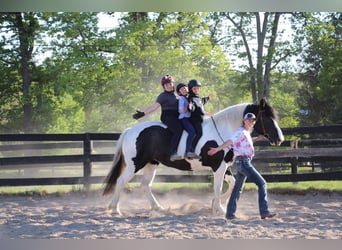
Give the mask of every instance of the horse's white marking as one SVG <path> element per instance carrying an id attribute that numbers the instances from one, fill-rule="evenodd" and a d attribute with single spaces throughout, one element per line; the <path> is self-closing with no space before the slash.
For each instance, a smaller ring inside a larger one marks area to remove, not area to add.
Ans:
<path id="1" fill-rule="evenodd" d="M 284 141 L 284 137 L 282 131 L 279 126 L 277 122 L 278 121 L 273 120 L 274 126 L 276 127 L 278 134 L 280 142 L 283 142 Z"/>

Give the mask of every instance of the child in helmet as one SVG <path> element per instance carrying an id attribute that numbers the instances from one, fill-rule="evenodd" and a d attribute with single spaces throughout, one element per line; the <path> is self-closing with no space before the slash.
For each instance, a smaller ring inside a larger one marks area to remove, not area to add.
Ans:
<path id="1" fill-rule="evenodd" d="M 176 88 L 176 91 L 179 96 L 178 109 L 179 115 L 179 119 L 181 122 L 185 131 L 189 134 L 187 138 L 186 143 L 185 157 L 189 159 L 198 159 L 199 157 L 198 155 L 194 153 L 193 145 L 192 144 L 196 134 L 193 126 L 191 122 L 190 123 L 190 118 L 191 114 L 189 110 L 188 94 L 188 90 L 187 85 L 183 83 L 179 83 Z"/>
<path id="2" fill-rule="evenodd" d="M 195 130 L 196 135 L 193 141 L 193 148 L 195 149 L 198 142 L 202 136 L 203 132 L 202 131 L 202 124 L 204 117 L 206 113 L 204 107 L 205 104 L 211 99 L 212 99 L 212 94 L 207 97 L 205 97 L 201 98 L 199 94 L 200 92 L 201 84 L 198 80 L 194 79 L 193 79 L 188 82 L 189 98 L 189 109 L 191 113 L 190 120 Z"/>

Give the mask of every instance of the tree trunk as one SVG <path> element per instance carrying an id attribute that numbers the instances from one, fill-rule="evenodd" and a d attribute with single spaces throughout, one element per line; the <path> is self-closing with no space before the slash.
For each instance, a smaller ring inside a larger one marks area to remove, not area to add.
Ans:
<path id="1" fill-rule="evenodd" d="M 280 12 L 277 12 L 274 17 L 272 29 L 271 38 L 269 44 L 268 52 L 265 63 L 264 82 L 265 86 L 264 87 L 264 91 L 263 95 L 268 99 L 269 99 L 270 93 L 270 73 L 272 69 L 271 65 L 273 56 L 275 51 L 275 43 L 277 35 L 278 25 L 281 14 Z"/>
<path id="2" fill-rule="evenodd" d="M 31 81 L 29 67 L 29 63 L 31 58 L 32 52 L 33 47 L 30 45 L 30 41 L 33 41 L 32 36 L 34 35 L 34 31 L 31 29 L 33 24 L 31 19 L 31 21 L 27 27 L 24 23 L 22 13 L 16 13 L 16 23 L 18 31 L 20 46 L 20 72 L 22 77 L 23 105 L 23 127 L 25 134 L 32 131 L 31 125 L 32 121 L 32 106 L 31 95 L 30 91 Z"/>
<path id="3" fill-rule="evenodd" d="M 261 100 L 263 97 L 265 85 L 263 79 L 264 79 L 263 74 L 263 68 L 264 64 L 263 51 L 266 35 L 267 28 L 267 24 L 269 13 L 264 13 L 264 18 L 262 23 L 261 24 L 260 16 L 258 12 L 256 12 L 255 15 L 256 19 L 257 37 L 257 89 L 257 95 L 258 97 L 257 101 Z"/>

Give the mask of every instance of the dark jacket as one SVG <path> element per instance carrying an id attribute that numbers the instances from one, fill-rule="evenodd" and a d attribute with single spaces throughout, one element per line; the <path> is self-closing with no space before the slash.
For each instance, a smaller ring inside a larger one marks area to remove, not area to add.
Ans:
<path id="1" fill-rule="evenodd" d="M 197 121 L 201 121 L 202 123 L 205 113 L 206 113 L 204 107 L 205 104 L 209 101 L 209 97 L 204 97 L 202 98 L 197 95 L 193 94 L 195 93 L 190 92 L 189 97 L 189 102 L 191 102 L 193 103 L 192 107 L 193 108 L 188 110 L 192 113 L 191 114 L 190 120 Z"/>

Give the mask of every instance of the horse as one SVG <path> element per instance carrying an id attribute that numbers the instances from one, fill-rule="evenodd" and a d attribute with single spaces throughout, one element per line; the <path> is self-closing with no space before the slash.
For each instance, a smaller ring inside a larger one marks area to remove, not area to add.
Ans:
<path id="1" fill-rule="evenodd" d="M 163 207 L 159 204 L 152 192 L 151 188 L 156 172 L 157 167 L 160 163 L 168 167 L 175 168 L 179 170 L 190 171 L 207 169 L 212 170 L 214 179 L 213 183 L 214 195 L 212 202 L 213 213 L 220 214 L 226 213 L 221 204 L 222 187 L 224 180 L 228 183 L 228 187 L 225 197 L 229 197 L 235 183 L 235 179 L 229 167 L 233 162 L 233 154 L 232 149 L 226 149 L 219 152 L 212 156 L 207 155 L 208 150 L 212 147 L 216 147 L 231 137 L 234 132 L 241 126 L 244 114 L 249 113 L 254 113 L 257 118 L 253 132 L 263 135 L 268 139 L 271 145 L 280 145 L 284 139 L 283 133 L 278 125 L 278 117 L 276 112 L 266 100 L 262 98 L 259 103 L 248 103 L 236 104 L 228 107 L 205 119 L 202 124 L 203 128 L 203 134 L 195 148 L 195 154 L 200 155 L 200 159 L 183 159 L 174 161 L 170 161 L 171 150 L 170 145 L 171 132 L 167 129 L 166 125 L 158 121 L 147 121 L 141 122 L 130 128 L 125 129 L 121 134 L 117 142 L 112 167 L 104 181 L 103 196 L 114 193 L 111 201 L 108 207 L 108 211 L 120 215 L 119 201 L 120 193 L 125 186 L 134 176 L 139 171 L 143 169 L 141 182 L 141 186 L 149 201 L 152 210 L 165 211 Z M 184 131 L 178 147 L 178 154 L 183 155 L 185 151 L 187 133 Z"/>

